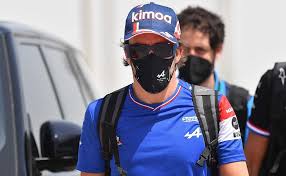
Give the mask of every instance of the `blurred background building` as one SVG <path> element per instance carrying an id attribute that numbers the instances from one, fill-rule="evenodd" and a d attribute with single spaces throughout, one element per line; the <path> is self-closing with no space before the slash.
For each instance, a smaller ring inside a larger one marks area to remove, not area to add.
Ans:
<path id="1" fill-rule="evenodd" d="M 23 1 L 17 0 L 0 0 L 1 4 L 0 9 L 0 21 L 11 21 L 23 23 L 45 32 L 55 35 L 71 44 L 82 51 L 87 61 L 94 72 L 94 80 L 97 87 L 98 97 L 132 82 L 131 71 L 130 67 L 124 67 L 122 63 L 123 51 L 120 47 L 120 41 L 123 37 L 125 19 L 129 10 L 136 5 L 150 1 L 120 0 L 28 0 Z M 249 89 L 253 95 L 260 77 L 265 70 L 272 67 L 275 61 L 286 61 L 286 23 L 284 19 L 286 12 L 284 8 L 286 5 L 286 1 L 280 0 L 269 1 L 263 0 L 179 0 L 156 0 L 157 3 L 172 7 L 178 13 L 184 8 L 189 5 L 198 5 L 213 11 L 221 15 L 226 25 L 226 38 L 223 55 L 218 62 L 218 70 L 220 77 Z"/>

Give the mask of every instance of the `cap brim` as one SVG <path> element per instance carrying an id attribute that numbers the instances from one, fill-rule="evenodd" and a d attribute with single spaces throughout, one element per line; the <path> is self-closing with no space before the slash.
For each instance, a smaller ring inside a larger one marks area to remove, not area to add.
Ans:
<path id="1" fill-rule="evenodd" d="M 143 34 L 151 33 L 154 34 L 158 35 L 175 44 L 176 45 L 178 45 L 178 41 L 177 38 L 176 38 L 173 36 L 169 34 L 169 36 L 163 32 L 158 32 L 158 31 L 143 29 L 145 30 L 141 30 L 135 33 L 131 33 L 126 35 L 124 39 L 124 41 L 127 41 L 131 39 L 136 36 Z"/>

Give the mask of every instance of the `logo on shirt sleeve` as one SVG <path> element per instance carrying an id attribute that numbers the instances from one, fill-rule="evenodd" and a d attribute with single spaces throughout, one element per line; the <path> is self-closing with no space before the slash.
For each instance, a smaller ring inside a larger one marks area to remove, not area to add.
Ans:
<path id="1" fill-rule="evenodd" d="M 220 121 L 223 121 L 224 120 L 232 117 L 235 116 L 235 113 L 232 107 L 229 102 L 225 96 L 222 96 L 219 102 L 220 119 Z"/>
<path id="2" fill-rule="evenodd" d="M 233 132 L 233 136 L 234 138 L 241 137 L 240 129 L 239 128 L 239 124 L 236 116 L 232 117 L 232 127 L 236 130 Z"/>
<path id="3" fill-rule="evenodd" d="M 226 112 L 226 113 L 230 113 L 233 112 L 233 108 L 231 107 L 227 109 Z"/>
<path id="4" fill-rule="evenodd" d="M 241 139 L 241 135 L 237 118 L 238 117 L 234 116 L 230 118 L 228 118 L 224 120 L 219 123 L 220 126 L 219 137 L 218 141 L 221 142 L 233 140 Z"/>
<path id="5" fill-rule="evenodd" d="M 237 119 L 235 115 L 232 119 L 232 125 L 235 130 L 238 130 L 239 128 L 238 120 Z"/>

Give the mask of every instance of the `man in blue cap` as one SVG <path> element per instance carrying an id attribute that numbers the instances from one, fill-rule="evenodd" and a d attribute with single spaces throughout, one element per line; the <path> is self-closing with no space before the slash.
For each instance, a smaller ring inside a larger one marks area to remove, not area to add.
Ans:
<path id="1" fill-rule="evenodd" d="M 82 130 L 77 169 L 81 171 L 81 176 L 125 175 L 136 176 L 146 175 L 157 176 L 171 176 L 175 175 L 190 176 L 195 175 L 206 176 L 211 174 L 206 162 L 207 158 L 202 158 L 204 162 L 199 164 L 198 162 L 207 150 L 199 122 L 194 109 L 194 103 L 192 97 L 192 85 L 178 79 L 174 74 L 178 63 L 182 55 L 182 51 L 179 47 L 178 41 L 180 37 L 180 26 L 176 14 L 171 8 L 152 3 L 135 6 L 129 13 L 126 20 L 124 43 L 124 48 L 126 56 L 126 62 L 131 66 L 134 79 L 133 83 L 126 87 L 127 92 L 123 102 L 120 115 L 115 129 L 110 131 L 113 121 L 102 123 L 102 112 L 111 104 L 105 103 L 109 101 L 108 96 L 103 99 L 96 100 L 89 105 L 86 112 Z M 225 96 L 218 95 L 219 117 L 219 127 L 218 144 L 216 150 L 220 175 L 225 176 L 248 176 L 240 135 L 236 117 L 228 101 Z M 109 138 L 105 138 L 103 134 L 108 132 L 117 134 Z M 105 152 L 107 148 L 113 152 L 113 158 Z M 118 111 L 118 107 L 109 111 Z M 123 97 L 119 92 L 118 97 Z M 107 162 L 107 158 L 112 160 Z"/>

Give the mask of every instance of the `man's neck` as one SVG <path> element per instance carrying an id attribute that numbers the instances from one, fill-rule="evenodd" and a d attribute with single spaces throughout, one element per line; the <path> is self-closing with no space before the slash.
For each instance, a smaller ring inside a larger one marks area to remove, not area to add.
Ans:
<path id="1" fill-rule="evenodd" d="M 206 81 L 205 81 L 201 84 L 199 85 L 205 87 L 212 89 L 216 88 L 215 87 L 215 83 L 214 74 L 213 72 Z"/>
<path id="2" fill-rule="evenodd" d="M 162 91 L 158 93 L 154 94 L 152 94 L 144 90 L 141 86 L 137 81 L 134 81 L 133 86 L 134 93 L 137 98 L 143 102 L 148 104 L 152 104 L 161 103 L 168 99 L 176 90 L 178 83 L 178 79 L 175 77 L 177 76 L 173 76 L 167 87 Z"/>

